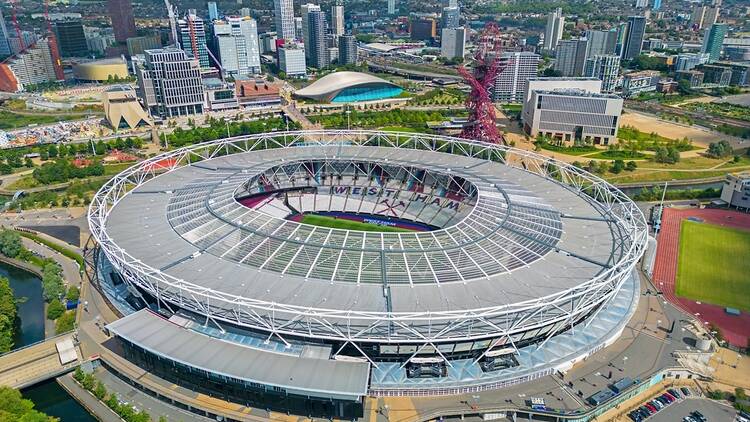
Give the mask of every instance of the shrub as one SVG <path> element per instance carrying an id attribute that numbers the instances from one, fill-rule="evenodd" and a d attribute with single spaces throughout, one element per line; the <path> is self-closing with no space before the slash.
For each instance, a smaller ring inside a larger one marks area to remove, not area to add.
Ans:
<path id="1" fill-rule="evenodd" d="M 67 311 L 61 316 L 56 320 L 56 333 L 59 334 L 67 332 L 73 330 L 75 323 L 75 315 L 74 311 Z"/>
<path id="2" fill-rule="evenodd" d="M 65 313 L 65 308 L 61 302 L 57 300 L 52 300 L 48 306 L 47 311 L 47 319 L 52 320 L 56 320 Z"/>
<path id="3" fill-rule="evenodd" d="M 76 286 L 70 286 L 66 294 L 66 299 L 73 302 L 79 300 L 80 296 L 80 292 L 78 287 Z"/>

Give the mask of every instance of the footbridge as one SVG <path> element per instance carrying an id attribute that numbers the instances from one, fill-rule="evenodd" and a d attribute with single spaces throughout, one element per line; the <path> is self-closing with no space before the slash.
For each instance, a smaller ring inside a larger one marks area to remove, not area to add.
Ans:
<path id="1" fill-rule="evenodd" d="M 44 340 L 0 355 L 0 385 L 15 388 L 24 388 L 58 376 L 72 370 L 82 362 L 82 355 L 77 343 L 77 333 L 73 331 Z"/>

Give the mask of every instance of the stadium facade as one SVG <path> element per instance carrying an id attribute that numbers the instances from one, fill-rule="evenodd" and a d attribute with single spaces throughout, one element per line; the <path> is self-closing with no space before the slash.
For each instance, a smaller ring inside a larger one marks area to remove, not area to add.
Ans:
<path id="1" fill-rule="evenodd" d="M 644 215 L 622 192 L 584 171 L 528 151 L 432 135 L 362 131 L 305 131 L 262 134 L 220 140 L 175 150 L 143 161 L 112 179 L 96 194 L 89 211 L 89 225 L 100 249 L 97 267 L 102 288 L 126 316 L 106 327 L 122 343 L 125 357 L 148 371 L 185 387 L 241 404 L 315 416 L 360 417 L 364 396 L 439 395 L 480 392 L 528 381 L 565 369 L 617 339 L 638 302 L 638 280 L 634 268 L 646 245 L 647 233 Z M 362 231 L 306 224 L 306 216 L 388 225 L 388 230 Z"/>
<path id="2" fill-rule="evenodd" d="M 388 81 L 369 74 L 356 72 L 344 71 L 331 73 L 321 78 L 310 85 L 295 92 L 295 96 L 325 102 L 342 103 L 380 100 L 399 96 L 404 91 L 401 87 Z"/>

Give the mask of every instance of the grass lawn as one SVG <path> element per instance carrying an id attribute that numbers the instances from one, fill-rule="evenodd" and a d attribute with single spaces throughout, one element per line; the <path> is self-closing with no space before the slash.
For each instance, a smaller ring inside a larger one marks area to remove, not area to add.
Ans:
<path id="1" fill-rule="evenodd" d="M 430 129 L 425 127 L 417 127 L 395 126 L 385 126 L 378 129 L 378 130 L 394 132 L 403 132 L 424 133 L 431 133 Z"/>
<path id="2" fill-rule="evenodd" d="M 352 230 L 378 232 L 407 232 L 412 230 L 406 229 L 359 222 L 345 219 L 339 219 L 332 217 L 316 215 L 304 215 L 301 222 L 307 224 L 324 227 Z"/>
<path id="3" fill-rule="evenodd" d="M 0 110 L 0 130 L 9 130 L 24 127 L 33 124 L 37 124 L 41 125 L 55 123 L 62 121 L 81 119 L 85 118 L 86 114 L 72 115 L 59 115 L 45 114 L 43 113 L 30 115 L 22 114 L 18 114 L 2 110 Z"/>
<path id="4" fill-rule="evenodd" d="M 588 158 L 603 159 L 611 160 L 615 160 L 619 159 L 627 161 L 632 160 L 641 160 L 647 157 L 645 153 L 637 152 L 633 153 L 629 151 L 614 151 L 606 150 L 608 151 L 603 151 L 593 154 L 589 154 L 584 157 Z"/>
<path id="5" fill-rule="evenodd" d="M 750 232 L 697 222 L 683 221 L 681 225 L 678 270 L 676 282 L 676 295 L 721 306 L 737 308 L 746 311 L 750 310 L 750 262 L 747 258 L 750 254 Z"/>

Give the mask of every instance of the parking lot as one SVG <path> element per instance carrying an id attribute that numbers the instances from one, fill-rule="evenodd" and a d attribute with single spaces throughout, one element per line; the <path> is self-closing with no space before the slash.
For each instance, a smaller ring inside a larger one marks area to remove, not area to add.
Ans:
<path id="1" fill-rule="evenodd" d="M 648 419 L 649 422 L 680 422 L 692 412 L 697 410 L 704 415 L 708 422 L 732 422 L 735 418 L 736 412 L 733 408 L 715 401 L 701 398 L 689 398 L 668 406 Z"/>

